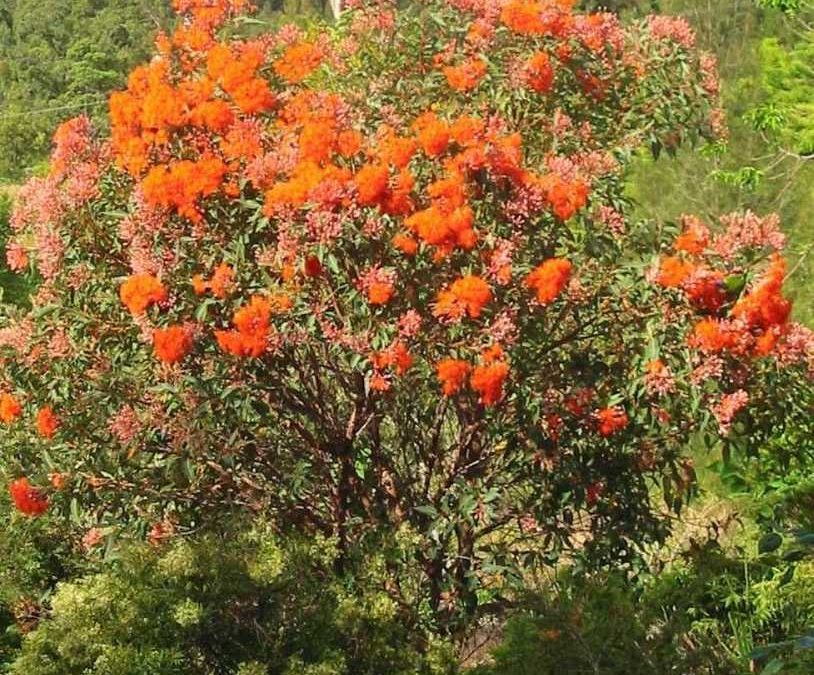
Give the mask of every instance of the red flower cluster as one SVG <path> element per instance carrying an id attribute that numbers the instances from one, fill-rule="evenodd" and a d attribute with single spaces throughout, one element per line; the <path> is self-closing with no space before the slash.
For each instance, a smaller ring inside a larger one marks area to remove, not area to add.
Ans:
<path id="1" fill-rule="evenodd" d="M 629 418 L 624 410 L 618 406 L 606 408 L 597 411 L 595 415 L 597 422 L 599 434 L 605 437 L 609 437 L 626 428 L 629 422 Z"/>
<path id="2" fill-rule="evenodd" d="M 20 404 L 14 396 L 8 393 L 4 393 L 0 398 L 0 420 L 6 424 L 11 424 L 22 415 L 22 408 Z"/>
<path id="3" fill-rule="evenodd" d="M 29 516 L 39 516 L 46 512 L 49 505 L 49 500 L 36 488 L 32 486 L 26 477 L 21 477 L 12 482 L 9 487 L 9 491 L 16 508 L 22 513 Z"/>
<path id="4" fill-rule="evenodd" d="M 40 436 L 47 439 L 52 439 L 60 425 L 60 421 L 50 406 L 45 406 L 38 411 L 36 422 L 37 430 Z"/>

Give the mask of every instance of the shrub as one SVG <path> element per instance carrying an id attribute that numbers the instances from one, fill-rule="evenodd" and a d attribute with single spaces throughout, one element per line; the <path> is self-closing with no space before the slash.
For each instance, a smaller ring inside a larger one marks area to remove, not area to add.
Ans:
<path id="1" fill-rule="evenodd" d="M 415 646 L 390 599 L 372 586 L 350 585 L 334 575 L 335 542 L 280 540 L 261 524 L 251 530 L 227 537 L 206 536 L 172 542 L 154 551 L 144 544 L 125 548 L 115 563 L 96 573 L 59 583 L 46 618 L 24 639 L 21 653 L 11 665 L 10 673 L 121 675 L 198 674 L 221 673 L 277 675 L 390 673 L 402 675 L 430 675 L 450 672 L 448 649 L 440 644 Z"/>
<path id="2" fill-rule="evenodd" d="M 353 569 L 370 551 L 383 552 L 387 594 L 413 617 L 451 631 L 503 601 L 529 566 L 554 563 L 563 551 L 586 564 L 633 564 L 642 545 L 664 537 L 668 520 L 650 497 L 656 484 L 676 511 L 692 492 L 693 470 L 683 448 L 699 432 L 728 435 L 752 414 L 750 402 L 786 401 L 786 386 L 811 370 L 812 333 L 789 321 L 790 304 L 783 295 L 783 238 L 775 218 L 733 213 L 711 227 L 688 216 L 678 227 L 629 222 L 621 185 L 627 160 L 644 144 L 656 153 L 723 132 L 713 62 L 695 52 L 691 29 L 682 21 L 657 16 L 624 28 L 613 14 L 578 14 L 569 0 L 487 2 L 431 0 L 397 12 L 389 3 L 357 2 L 337 28 L 288 29 L 249 40 L 231 39 L 229 29 L 244 0 L 175 0 L 180 19 L 173 34 L 158 36 L 156 58 L 132 72 L 127 88 L 110 99 L 111 137 L 102 139 L 82 117 L 58 128 L 49 176 L 34 179 L 20 192 L 7 259 L 19 271 L 35 267 L 42 280 L 30 313 L 12 311 L 1 341 L 7 363 L 2 375 L 3 461 L 20 511 L 69 515 L 81 525 L 140 531 L 154 542 L 220 523 L 245 508 L 269 515 L 280 532 L 335 537 L 338 570 Z M 761 434 L 776 425 L 775 414 L 759 418 Z"/>
<path id="3" fill-rule="evenodd" d="M 557 673 L 568 675 L 648 675 L 652 673 L 680 673 L 684 675 L 736 675 L 762 671 L 773 658 L 783 657 L 783 670 L 772 672 L 809 673 L 813 660 L 807 644 L 794 639 L 809 635 L 814 618 L 810 563 L 799 567 L 793 575 L 787 574 L 788 565 L 756 556 L 757 542 L 749 539 L 747 549 L 723 551 L 716 542 L 708 542 L 685 554 L 684 559 L 657 577 L 645 577 L 634 583 L 620 575 L 604 575 L 588 578 L 562 573 L 554 584 L 529 601 L 525 609 L 507 623 L 502 643 L 494 652 L 494 664 L 474 670 L 479 675 L 547 675 Z"/>

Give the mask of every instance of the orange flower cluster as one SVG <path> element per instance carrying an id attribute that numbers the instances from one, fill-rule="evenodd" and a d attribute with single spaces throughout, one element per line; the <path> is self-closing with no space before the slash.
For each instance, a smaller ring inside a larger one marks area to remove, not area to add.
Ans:
<path id="1" fill-rule="evenodd" d="M 782 290 L 787 265 L 780 255 L 775 254 L 769 268 L 757 284 L 739 299 L 728 315 L 734 321 L 713 317 L 703 319 L 696 324 L 688 338 L 688 345 L 708 353 L 727 351 L 734 353 L 750 353 L 765 356 L 771 353 L 787 325 L 791 310 L 791 302 L 783 297 Z M 666 288 L 681 287 L 695 307 L 717 315 L 726 302 L 727 296 L 724 274 L 676 257 L 666 257 L 660 261 L 655 281 Z M 675 246 L 685 251 L 703 251 L 707 246 L 708 234 L 700 223 L 693 228 L 692 221 Z"/>
<path id="2" fill-rule="evenodd" d="M 503 359 L 503 350 L 498 344 L 483 352 L 481 356 L 481 363 L 473 368 L 470 364 L 465 361 L 456 359 L 444 359 L 436 364 L 436 376 L 442 388 L 443 395 L 449 397 L 453 396 L 461 391 L 469 379 L 470 388 L 479 395 L 480 402 L 486 406 L 494 405 L 502 399 L 504 384 L 509 372 L 509 365 Z"/>
<path id="3" fill-rule="evenodd" d="M 130 76 L 127 90 L 112 93 L 109 104 L 112 144 L 117 163 L 134 176 L 140 175 L 149 165 L 152 144 L 165 145 L 170 139 L 170 134 L 185 123 L 185 103 L 178 92 L 168 82 L 168 64 L 160 59 L 135 69 Z"/>
<path id="4" fill-rule="evenodd" d="M 471 388 L 479 394 L 481 403 L 486 406 L 490 406 L 495 404 L 500 401 L 503 396 L 503 390 L 504 384 L 509 372 L 509 367 L 507 363 L 503 362 L 497 362 L 492 364 L 476 366 L 473 370 L 470 382 Z"/>
<path id="5" fill-rule="evenodd" d="M 389 369 L 393 371 L 397 376 L 402 376 L 412 367 L 414 360 L 412 356 L 404 343 L 400 341 L 396 341 L 387 349 L 383 351 L 373 353 L 370 357 L 374 370 L 374 374 L 370 382 L 371 389 L 378 391 L 385 391 L 390 388 L 390 383 L 385 375 L 385 371 Z"/>
<path id="6" fill-rule="evenodd" d="M 266 81 L 256 73 L 266 60 L 266 47 L 260 42 L 245 42 L 234 48 L 214 41 L 214 30 L 230 15 L 237 11 L 237 3 L 218 2 L 191 10 L 194 17 L 192 23 L 181 23 L 172 40 L 160 39 L 159 45 L 162 55 L 149 64 L 136 68 L 130 76 L 126 90 L 112 94 L 109 105 L 110 111 L 112 146 L 117 164 L 136 177 L 140 176 L 160 153 L 153 153 L 153 148 L 163 148 L 187 127 L 200 127 L 219 134 L 225 134 L 235 122 L 235 112 L 229 102 L 220 97 L 224 92 L 238 110 L 246 114 L 266 112 L 274 106 L 275 100 Z M 196 74 L 176 80 L 171 76 L 170 68 L 175 55 L 180 56 L 185 72 L 192 73 L 203 61 L 207 70 L 203 76 Z M 207 18 L 198 20 L 204 10 Z"/>
<path id="7" fill-rule="evenodd" d="M 709 243 L 709 229 L 696 219 L 692 218 L 685 218 L 685 228 L 683 233 L 677 237 L 674 243 L 675 250 L 683 251 L 691 255 L 699 255 L 703 253 Z"/>
<path id="8" fill-rule="evenodd" d="M 205 49 L 211 44 L 215 31 L 225 23 L 227 19 L 245 11 L 254 11 L 254 6 L 247 0 L 173 0 L 173 7 L 177 13 L 186 15 L 174 32 L 172 43 L 178 46 L 184 47 L 192 51 L 201 51 Z"/>
<path id="9" fill-rule="evenodd" d="M 603 437 L 609 437 L 624 429 L 628 426 L 629 420 L 628 416 L 624 410 L 618 406 L 606 408 L 600 410 L 595 413 L 598 431 Z"/>
<path id="10" fill-rule="evenodd" d="M 465 92 L 476 88 L 487 72 L 487 66 L 484 60 L 480 57 L 475 56 L 458 66 L 448 66 L 443 69 L 444 74 L 450 87 L 458 91 Z"/>
<path id="11" fill-rule="evenodd" d="M 0 398 L 0 420 L 6 424 L 10 424 L 20 417 L 22 412 L 22 408 L 20 404 L 14 396 L 8 393 L 4 393 Z"/>
<path id="12" fill-rule="evenodd" d="M 400 170 L 406 168 L 418 148 L 416 140 L 410 137 L 400 136 L 389 125 L 382 125 L 379 130 L 377 146 L 375 149 L 377 155 L 381 162 L 391 165 Z"/>
<path id="13" fill-rule="evenodd" d="M 664 257 L 659 264 L 659 269 L 656 278 L 657 283 L 667 288 L 671 288 L 680 287 L 695 270 L 696 266 L 692 263 L 684 260 L 678 257 Z"/>
<path id="14" fill-rule="evenodd" d="M 525 282 L 526 286 L 535 291 L 537 301 L 543 305 L 550 304 L 559 296 L 571 277 L 572 265 L 567 259 L 553 258 L 545 261 L 530 273 Z"/>
<path id="15" fill-rule="evenodd" d="M 175 325 L 164 329 L 155 329 L 153 333 L 153 344 L 156 357 L 162 362 L 168 364 L 173 364 L 178 363 L 192 350 L 193 344 L 193 339 L 192 334 L 187 326 L 179 325 Z"/>
<path id="16" fill-rule="evenodd" d="M 437 157 L 443 154 L 448 148 L 451 136 L 451 131 L 449 125 L 438 117 L 434 112 L 426 112 L 420 116 L 413 122 L 412 129 L 417 135 L 417 140 L 419 145 L 426 155 L 430 157 Z"/>
<path id="17" fill-rule="evenodd" d="M 289 180 L 276 183 L 271 189 L 266 192 L 264 213 L 270 217 L 275 215 L 280 208 L 302 206 L 308 201 L 310 193 L 321 184 L 334 182 L 338 185 L 344 185 L 350 178 L 350 171 L 331 164 L 323 168 L 310 160 L 297 165 L 291 174 Z"/>
<path id="18" fill-rule="evenodd" d="M 38 411 L 36 422 L 37 431 L 41 437 L 48 439 L 52 439 L 60 425 L 60 421 L 50 406 L 45 406 Z"/>
<path id="19" fill-rule="evenodd" d="M 263 140 L 262 127 L 252 120 L 236 121 L 219 140 L 219 145 L 225 159 L 236 160 L 243 158 L 247 160 L 253 160 L 263 153 Z"/>
<path id="20" fill-rule="evenodd" d="M 468 275 L 453 282 L 449 288 L 441 291 L 438 296 L 433 314 L 437 317 L 452 320 L 459 320 L 467 315 L 471 318 L 479 318 L 483 309 L 492 299 L 492 292 L 488 283 L 479 277 L 472 275 Z"/>
<path id="21" fill-rule="evenodd" d="M 415 143 L 403 144 L 404 139 L 397 137 L 388 129 L 384 145 L 379 147 L 377 154 L 374 149 L 370 151 L 379 156 L 371 162 L 363 166 L 356 175 L 353 182 L 356 189 L 357 202 L 363 206 L 377 206 L 385 213 L 394 216 L 410 214 L 414 208 L 411 195 L 416 180 L 406 166 L 412 153 L 415 149 Z M 389 164 L 400 170 L 391 181 Z M 354 150 L 355 145 L 347 151 Z"/>
<path id="22" fill-rule="evenodd" d="M 436 366 L 436 374 L 438 379 L 442 386 L 442 391 L 445 396 L 452 396 L 458 393 L 465 385 L 471 369 L 470 364 L 465 361 L 454 359 L 446 359 L 439 362 Z"/>
<path id="23" fill-rule="evenodd" d="M 668 366 L 659 358 L 648 361 L 645 365 L 645 370 L 647 374 L 654 377 L 658 377 L 666 375 L 669 371 Z"/>
<path id="24" fill-rule="evenodd" d="M 290 84 L 297 84 L 309 76 L 322 62 L 323 54 L 319 47 L 306 41 L 288 47 L 280 58 L 273 63 L 273 68 L 276 73 Z"/>
<path id="25" fill-rule="evenodd" d="M 280 111 L 278 125 L 284 139 L 299 149 L 296 162 L 291 169 L 276 177 L 276 181 L 266 186 L 264 213 L 270 217 L 285 209 L 301 207 L 310 201 L 332 207 L 339 205 L 343 200 L 344 189 L 349 186 L 353 176 L 348 168 L 339 166 L 331 161 L 332 155 L 357 151 L 361 143 L 358 133 L 346 126 L 347 122 L 340 122 L 343 104 L 340 98 L 334 95 L 320 96 L 309 90 L 304 90 L 291 97 Z M 369 178 L 371 183 L 368 194 L 374 197 L 380 188 L 381 173 L 372 172 L 367 178 L 364 173 L 360 181 L 364 190 Z M 319 188 L 323 188 L 319 195 L 315 193 Z"/>
<path id="26" fill-rule="evenodd" d="M 544 52 L 537 52 L 526 62 L 524 74 L 526 84 L 534 91 L 538 93 L 546 93 L 550 91 L 553 85 L 554 77 L 554 70 L 551 64 L 548 54 Z"/>
<path id="27" fill-rule="evenodd" d="M 272 306 L 267 298 L 260 296 L 254 296 L 247 305 L 238 310 L 233 317 L 234 330 L 224 331 L 216 331 L 216 338 L 221 349 L 225 352 L 236 356 L 257 358 L 267 350 L 271 325 Z"/>
<path id="28" fill-rule="evenodd" d="M 485 351 L 482 356 L 482 363 L 474 368 L 470 380 L 470 385 L 473 390 L 478 393 L 480 402 L 486 406 L 494 405 L 502 399 L 504 384 L 509 372 L 509 365 L 503 359 L 503 350 L 496 345 Z"/>
<path id="29" fill-rule="evenodd" d="M 165 302 L 168 297 L 166 289 L 156 277 L 150 274 L 143 273 L 129 277 L 120 287 L 120 298 L 122 302 L 134 316 L 142 314 L 153 304 Z"/>
<path id="30" fill-rule="evenodd" d="M 201 275 L 195 275 L 192 280 L 193 288 L 196 294 L 201 295 L 210 290 L 214 296 L 224 300 L 234 285 L 235 274 L 233 269 L 229 266 L 222 263 L 216 267 L 210 280 L 204 280 Z"/>
<path id="31" fill-rule="evenodd" d="M 662 259 L 659 264 L 659 268 L 655 278 L 656 282 L 666 288 L 682 288 L 693 303 L 697 307 L 713 312 L 721 308 L 726 300 L 724 276 L 721 272 L 713 271 L 678 257 L 670 256 Z"/>
<path id="32" fill-rule="evenodd" d="M 468 202 L 468 177 L 481 170 L 488 169 L 497 177 L 506 177 L 521 185 L 527 174 L 521 167 L 522 155 L 520 134 L 501 136 L 493 132 L 487 133 L 484 120 L 464 115 L 449 124 L 441 120 L 433 113 L 424 113 L 413 124 L 419 146 L 430 157 L 438 156 L 452 147 L 459 151 L 443 163 L 447 174 L 427 187 L 431 202 L 429 207 L 417 212 L 405 220 L 405 225 L 424 242 L 437 248 L 439 257 L 445 256 L 457 246 L 469 250 L 475 246 L 477 238 L 474 228 L 474 213 Z"/>
<path id="33" fill-rule="evenodd" d="M 786 264 L 779 253 L 775 253 L 767 270 L 758 282 L 736 302 L 725 319 L 719 315 L 727 300 L 726 274 L 678 256 L 671 256 L 661 259 L 654 281 L 667 288 L 681 288 L 695 307 L 715 316 L 703 319 L 696 324 L 687 339 L 689 345 L 706 353 L 730 352 L 736 354 L 769 355 L 775 348 L 780 338 L 787 329 L 792 303 L 783 296 L 782 289 L 786 273 Z M 697 218 L 687 216 L 683 218 L 684 230 L 674 241 L 674 248 L 689 256 L 701 256 L 710 249 L 720 254 L 719 237 L 711 241 L 709 228 Z"/>
<path id="34" fill-rule="evenodd" d="M 392 242 L 393 246 L 409 257 L 416 254 L 418 249 L 418 244 L 415 239 L 403 233 L 398 233 L 393 237 Z"/>
<path id="35" fill-rule="evenodd" d="M 209 155 L 195 161 L 183 160 L 166 165 L 157 165 L 150 170 L 142 184 L 143 194 L 148 203 L 156 206 L 171 207 L 194 223 L 200 223 L 203 219 L 198 204 L 199 198 L 209 196 L 218 191 L 228 170 L 226 164 L 219 158 Z"/>
<path id="36" fill-rule="evenodd" d="M 566 181 L 555 174 L 551 174 L 541 179 L 546 189 L 546 198 L 556 216 L 565 222 L 587 204 L 588 198 L 590 192 L 587 184 L 580 180 Z"/>
<path id="37" fill-rule="evenodd" d="M 432 199 L 432 206 L 417 212 L 405 220 L 405 225 L 422 241 L 439 249 L 439 254 L 443 255 L 449 252 L 457 245 L 467 250 L 473 248 L 476 242 L 476 235 L 474 229 L 474 214 L 466 199 L 465 182 L 461 174 L 456 173 L 447 178 L 437 181 L 429 186 L 428 191 Z"/>
<path id="38" fill-rule="evenodd" d="M 369 287 L 367 291 L 368 301 L 371 305 L 384 305 L 388 303 L 394 294 L 394 288 L 391 283 L 383 282 L 374 282 Z"/>
<path id="39" fill-rule="evenodd" d="M 697 323 L 688 339 L 689 345 L 703 352 L 714 353 L 725 351 L 740 351 L 740 337 L 738 332 L 729 325 L 715 318 L 706 318 Z"/>
<path id="40" fill-rule="evenodd" d="M 782 288 L 786 273 L 786 263 L 782 257 L 775 254 L 769 268 L 762 278 L 751 291 L 742 297 L 734 306 L 731 313 L 733 317 L 740 319 L 747 323 L 750 327 L 767 330 L 784 325 L 788 320 L 791 310 L 791 302 L 785 299 L 782 294 Z"/>
<path id="41" fill-rule="evenodd" d="M 710 312 L 716 312 L 722 307 L 726 300 L 725 282 L 723 273 L 700 268 L 684 282 L 683 287 L 688 296 L 695 306 Z"/>
<path id="42" fill-rule="evenodd" d="M 575 0 L 542 0 L 534 3 L 528 0 L 511 0 L 503 8 L 501 12 L 501 21 L 508 27 L 515 32 L 522 35 L 561 35 L 571 23 L 570 11 L 574 4 Z"/>
<path id="43" fill-rule="evenodd" d="M 218 44 L 208 52 L 206 64 L 208 74 L 212 81 L 218 83 L 242 112 L 249 115 L 268 111 L 274 106 L 275 100 L 267 82 L 256 74 L 265 61 L 265 48 L 261 43 L 243 43 L 237 57 L 227 45 Z"/>
<path id="44" fill-rule="evenodd" d="M 47 510 L 49 503 L 48 498 L 41 493 L 38 489 L 32 486 L 26 477 L 21 477 L 12 482 L 9 487 L 9 491 L 16 508 L 25 515 L 30 516 L 40 516 Z"/>
<path id="45" fill-rule="evenodd" d="M 357 192 L 357 201 L 360 205 L 369 206 L 382 203 L 383 197 L 387 194 L 389 182 L 389 171 L 387 166 L 382 164 L 367 164 L 360 169 L 354 178 L 354 182 Z"/>

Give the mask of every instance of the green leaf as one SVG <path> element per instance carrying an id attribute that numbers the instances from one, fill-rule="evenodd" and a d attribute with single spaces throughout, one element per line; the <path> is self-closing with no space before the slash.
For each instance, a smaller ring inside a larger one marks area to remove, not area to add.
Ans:
<path id="1" fill-rule="evenodd" d="M 758 543 L 758 554 L 764 554 L 772 552 L 778 549 L 782 544 L 783 540 L 782 536 L 776 533 L 770 533 L 763 536 Z"/>
<path id="2" fill-rule="evenodd" d="M 724 280 L 724 284 L 727 292 L 733 295 L 738 294 L 742 291 L 746 284 L 746 277 L 743 275 L 731 275 Z"/>
<path id="3" fill-rule="evenodd" d="M 814 546 L 814 533 L 810 532 L 805 532 L 807 533 L 802 533 L 796 536 L 796 541 L 801 544 L 808 546 Z"/>
<path id="4" fill-rule="evenodd" d="M 72 521 L 78 524 L 82 523 L 81 522 L 81 513 L 80 509 L 79 504 L 75 497 L 71 498 L 70 505 L 70 516 Z"/>
<path id="5" fill-rule="evenodd" d="M 774 675 L 781 672 L 784 666 L 784 662 L 780 659 L 776 658 L 769 662 L 765 668 L 761 671 L 761 675 Z"/>
<path id="6" fill-rule="evenodd" d="M 436 509 L 432 505 L 414 506 L 414 511 L 421 514 L 429 517 L 435 519 L 438 517 L 438 513 Z"/>

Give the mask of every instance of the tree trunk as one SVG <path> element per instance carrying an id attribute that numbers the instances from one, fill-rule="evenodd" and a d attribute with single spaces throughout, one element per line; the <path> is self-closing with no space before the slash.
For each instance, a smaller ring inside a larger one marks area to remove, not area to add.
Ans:
<path id="1" fill-rule="evenodd" d="M 338 19 L 341 13 L 343 1 L 341 0 L 330 0 L 331 8 L 335 19 Z"/>

